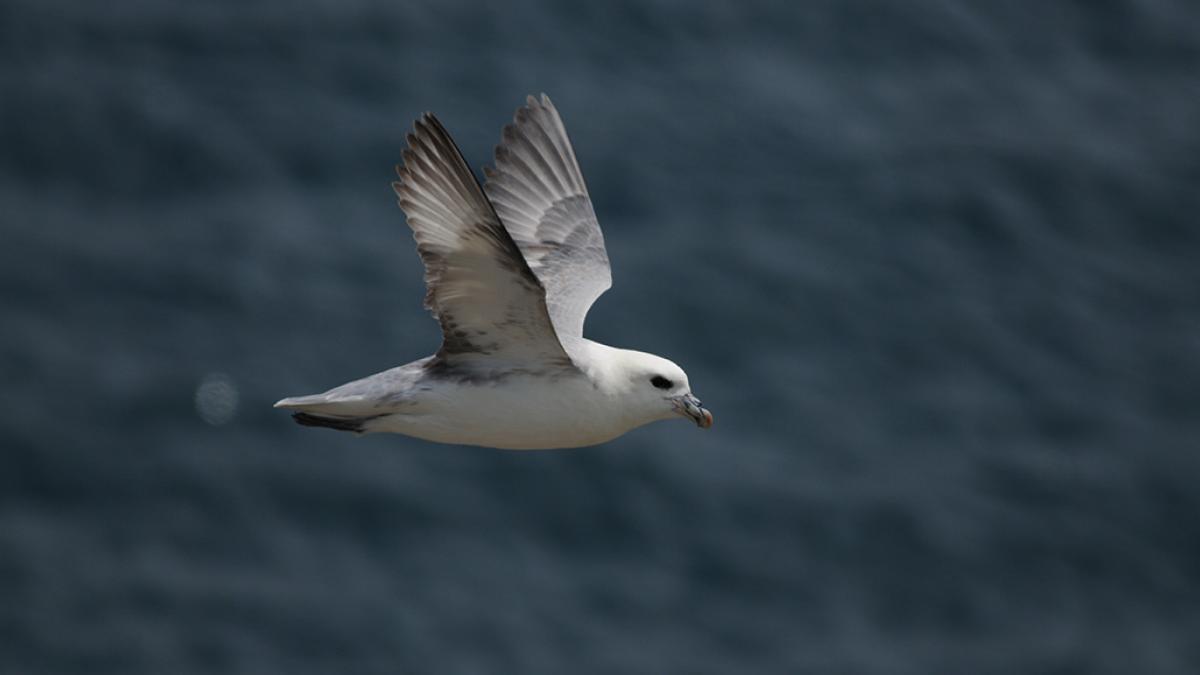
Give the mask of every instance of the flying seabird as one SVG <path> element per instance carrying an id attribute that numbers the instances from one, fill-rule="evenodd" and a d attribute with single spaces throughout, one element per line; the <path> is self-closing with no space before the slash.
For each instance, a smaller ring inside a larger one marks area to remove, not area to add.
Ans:
<path id="1" fill-rule="evenodd" d="M 441 325 L 442 343 L 436 354 L 329 390 L 322 394 L 282 399 L 274 407 L 293 410 L 296 423 L 360 433 L 393 432 L 437 442 L 515 449 L 569 448 L 600 444 L 650 422 L 683 416 L 708 429 L 713 416 L 691 392 L 687 376 L 674 362 L 651 354 L 608 346 L 583 338 L 584 319 L 593 301 L 611 286 L 611 272 L 604 242 L 583 177 L 560 116 L 547 95 L 529 97 L 503 131 L 493 168 L 485 168 L 486 183 L 482 188 L 445 128 L 431 112 L 415 122 L 393 187 L 413 233 L 425 269 L 426 305 Z"/>

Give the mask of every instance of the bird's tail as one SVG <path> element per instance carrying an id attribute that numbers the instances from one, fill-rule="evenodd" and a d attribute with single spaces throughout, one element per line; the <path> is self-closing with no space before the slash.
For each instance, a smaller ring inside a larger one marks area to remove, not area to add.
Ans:
<path id="1" fill-rule="evenodd" d="M 384 416 L 388 413 L 380 413 L 378 409 L 368 405 L 359 397 L 333 396 L 328 392 L 324 394 L 286 398 L 277 402 L 273 407 L 293 410 L 293 419 L 299 424 L 306 426 L 324 427 L 365 434 L 367 422 Z"/>

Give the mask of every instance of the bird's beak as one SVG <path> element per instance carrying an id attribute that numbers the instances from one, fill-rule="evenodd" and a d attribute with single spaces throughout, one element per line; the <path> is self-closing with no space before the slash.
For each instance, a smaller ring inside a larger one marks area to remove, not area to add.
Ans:
<path id="1" fill-rule="evenodd" d="M 711 412 L 702 407 L 702 402 L 692 394 L 689 393 L 684 395 L 670 398 L 673 404 L 677 413 L 690 418 L 701 428 L 708 428 L 712 426 L 713 418 Z"/>

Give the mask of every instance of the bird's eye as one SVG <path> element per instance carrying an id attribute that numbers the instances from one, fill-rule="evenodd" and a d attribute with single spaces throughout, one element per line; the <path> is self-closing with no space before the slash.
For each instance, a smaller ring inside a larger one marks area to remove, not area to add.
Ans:
<path id="1" fill-rule="evenodd" d="M 660 375 L 657 375 L 652 377 L 650 381 L 653 386 L 660 389 L 669 389 L 673 387 L 673 383 L 666 378 Z"/>

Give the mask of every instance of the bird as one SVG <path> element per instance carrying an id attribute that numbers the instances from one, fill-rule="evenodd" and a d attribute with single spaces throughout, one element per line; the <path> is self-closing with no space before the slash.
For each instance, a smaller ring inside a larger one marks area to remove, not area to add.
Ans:
<path id="1" fill-rule="evenodd" d="M 604 239 L 574 151 L 556 107 L 544 93 L 538 98 L 529 95 L 504 129 L 482 186 L 439 118 L 427 111 L 414 122 L 392 187 L 413 234 L 425 274 L 425 306 L 440 324 L 442 343 L 435 354 L 316 394 L 281 399 L 274 407 L 290 410 L 296 423 L 362 434 L 396 433 L 434 442 L 518 450 L 576 448 L 601 444 L 654 421 L 684 418 L 707 430 L 714 418 L 692 392 L 685 370 L 662 356 L 604 345 L 583 337 L 584 320 L 593 302 L 612 286 L 611 272 Z"/>

